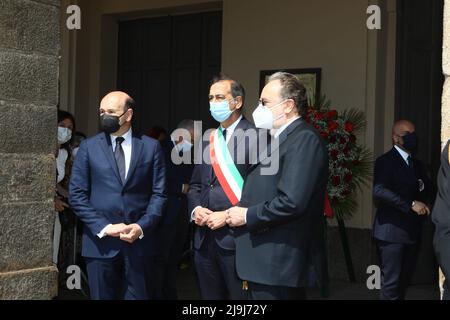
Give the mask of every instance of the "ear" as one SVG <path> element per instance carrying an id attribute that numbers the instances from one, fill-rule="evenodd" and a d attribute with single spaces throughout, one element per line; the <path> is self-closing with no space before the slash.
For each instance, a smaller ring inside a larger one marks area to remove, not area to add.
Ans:
<path id="1" fill-rule="evenodd" d="M 241 96 L 237 96 L 235 99 L 235 105 L 236 105 L 235 109 L 241 109 L 243 105 L 242 101 L 242 97 Z"/>
<path id="2" fill-rule="evenodd" d="M 128 114 L 126 120 L 127 122 L 131 122 L 133 115 L 134 111 L 133 109 L 129 109 L 128 112 Z"/>
<path id="3" fill-rule="evenodd" d="M 392 135 L 392 139 L 396 145 L 397 144 L 400 142 L 400 138 L 395 134 Z"/>
<path id="4" fill-rule="evenodd" d="M 286 106 L 284 109 L 285 114 L 290 114 L 294 109 L 295 107 L 296 109 L 294 101 L 291 99 L 287 101 Z"/>

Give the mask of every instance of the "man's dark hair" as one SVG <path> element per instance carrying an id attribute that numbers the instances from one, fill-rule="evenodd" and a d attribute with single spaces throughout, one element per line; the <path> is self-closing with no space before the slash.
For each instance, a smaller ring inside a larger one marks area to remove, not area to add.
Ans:
<path id="1" fill-rule="evenodd" d="M 190 119 L 184 119 L 178 124 L 177 129 L 185 129 L 190 131 L 194 131 L 194 120 Z"/>
<path id="2" fill-rule="evenodd" d="M 127 98 L 125 102 L 124 110 L 125 112 L 129 110 L 130 109 L 136 110 L 135 109 L 136 105 L 134 99 L 130 97 L 131 98 Z"/>
<path id="3" fill-rule="evenodd" d="M 58 123 L 66 119 L 70 119 L 73 124 L 74 130 L 76 127 L 76 125 L 74 116 L 70 113 L 66 111 L 60 110 L 58 110 L 57 119 L 57 121 Z"/>
<path id="4" fill-rule="evenodd" d="M 279 80 L 281 84 L 282 88 L 281 93 L 281 97 L 285 99 L 290 99 L 294 100 L 296 106 L 299 114 L 303 116 L 306 112 L 308 106 L 307 91 L 305 87 L 295 75 L 285 72 L 278 72 L 269 77 L 269 82 Z"/>
<path id="5" fill-rule="evenodd" d="M 240 83 L 228 76 L 224 74 L 220 74 L 219 76 L 214 77 L 212 81 L 210 86 L 214 85 L 216 83 L 223 81 L 230 81 L 231 83 L 231 94 L 233 98 L 237 98 L 239 96 L 243 97 L 242 98 L 242 105 L 246 104 L 245 103 L 245 95 L 246 97 L 245 88 Z"/>

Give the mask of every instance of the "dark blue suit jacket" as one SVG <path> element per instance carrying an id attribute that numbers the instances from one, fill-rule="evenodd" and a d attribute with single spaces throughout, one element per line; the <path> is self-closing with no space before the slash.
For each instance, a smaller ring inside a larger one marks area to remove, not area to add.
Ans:
<path id="1" fill-rule="evenodd" d="M 182 188 L 183 184 L 189 184 L 192 175 L 193 165 L 184 163 L 182 164 L 174 164 L 171 158 L 173 152 L 176 152 L 175 145 L 170 138 L 160 142 L 165 156 L 166 164 L 168 202 L 167 209 L 162 222 L 165 225 L 172 225 L 178 222 L 180 210 L 185 210 L 187 214 L 187 197 L 182 192 Z M 192 157 L 188 155 L 190 159 Z"/>
<path id="2" fill-rule="evenodd" d="M 189 214 L 191 214 L 192 210 L 198 206 L 204 207 L 214 211 L 222 211 L 233 207 L 213 172 L 213 168 L 210 164 L 210 158 L 200 164 L 195 165 L 190 184 L 190 189 L 188 193 L 188 204 Z M 244 118 L 238 124 L 231 139 L 235 139 L 234 148 L 234 161 L 238 170 L 243 178 L 245 178 L 247 171 L 250 166 L 250 160 L 249 151 L 250 147 L 257 147 L 257 137 L 254 136 L 250 139 L 238 134 L 249 129 L 254 129 L 258 134 L 259 132 L 255 127 Z M 233 229 L 227 226 L 221 228 L 213 231 L 206 227 L 197 227 L 194 236 L 194 248 L 199 250 L 207 234 L 211 234 L 215 239 L 216 243 L 222 248 L 228 250 L 235 250 L 235 246 L 233 234 Z M 209 142 L 196 149 L 208 158 L 209 156 Z M 245 149 L 245 155 L 238 154 L 237 150 L 241 150 L 243 142 Z M 237 161 L 238 157 L 244 161 Z M 230 149 L 230 142 L 228 146 Z"/>
<path id="3" fill-rule="evenodd" d="M 74 212 L 84 222 L 83 243 L 82 252 L 83 256 L 91 258 L 110 258 L 116 256 L 120 251 L 140 256 L 147 256 L 153 254 L 151 249 L 152 235 L 161 219 L 167 199 L 165 192 L 166 185 L 164 156 L 159 141 L 146 137 L 133 136 L 131 161 L 127 179 L 124 184 L 122 184 L 113 153 L 110 136 L 104 133 L 100 134 L 84 141 L 81 145 L 73 167 L 70 185 L 70 204 Z M 144 232 L 144 238 L 130 245 L 120 239 L 106 236 L 101 239 L 97 236 L 106 225 L 120 223 L 131 224 L 138 223 Z"/>
<path id="4" fill-rule="evenodd" d="M 373 229 L 374 238 L 384 241 L 396 243 L 412 244 L 419 241 L 421 233 L 421 226 L 422 218 L 412 211 L 412 202 L 415 200 L 426 202 L 430 183 L 424 165 L 418 160 L 413 158 L 413 169 L 410 168 L 397 150 L 395 148 L 380 157 L 376 160 L 373 187 L 373 196 L 378 208 L 375 217 Z M 423 181 L 424 185 L 424 189 L 421 193 L 419 186 L 419 179 Z"/>

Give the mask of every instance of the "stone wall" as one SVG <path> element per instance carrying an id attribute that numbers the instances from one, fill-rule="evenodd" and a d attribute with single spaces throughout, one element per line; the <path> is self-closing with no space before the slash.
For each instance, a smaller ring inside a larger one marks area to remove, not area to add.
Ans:
<path id="1" fill-rule="evenodd" d="M 444 11 L 444 24 L 443 31 L 444 29 L 443 46 L 443 71 L 445 78 L 445 82 L 443 91 L 442 104 L 442 141 L 444 145 L 450 138 L 450 0 L 445 0 Z"/>
<path id="2" fill-rule="evenodd" d="M 58 97 L 58 61 L 60 37 L 59 28 L 60 0 L 0 0 L 0 299 L 50 299 L 57 294 L 57 271 L 52 262 L 52 245 L 54 216 L 53 201 L 55 178 L 55 166 L 54 155 L 56 148 L 56 108 Z"/>

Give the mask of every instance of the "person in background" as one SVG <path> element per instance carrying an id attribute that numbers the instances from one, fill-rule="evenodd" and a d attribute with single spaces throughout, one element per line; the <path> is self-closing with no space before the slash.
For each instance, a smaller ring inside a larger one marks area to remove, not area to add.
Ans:
<path id="1" fill-rule="evenodd" d="M 167 131 L 162 127 L 158 126 L 155 126 L 148 130 L 149 131 L 145 134 L 148 136 L 152 138 L 161 142 L 166 140 L 168 137 Z"/>
<path id="2" fill-rule="evenodd" d="M 57 265 L 59 272 L 59 280 L 60 286 L 64 286 L 66 273 L 65 270 L 68 265 L 72 264 L 70 260 L 70 254 L 73 242 L 73 234 L 70 228 L 74 220 L 74 216 L 68 204 L 68 185 L 70 177 L 72 161 L 71 160 L 71 146 L 72 134 L 75 129 L 75 119 L 69 112 L 58 110 L 58 151 L 56 159 L 57 175 L 56 192 L 54 201 L 56 214 L 55 218 L 53 256 L 53 262 Z"/>
<path id="3" fill-rule="evenodd" d="M 72 157 L 73 161 L 74 160 L 79 149 L 81 142 L 87 139 L 86 135 L 83 133 L 78 131 L 73 134 L 73 135 L 71 143 Z"/>
<path id="4" fill-rule="evenodd" d="M 189 189 L 189 183 L 193 170 L 191 150 L 196 140 L 194 137 L 194 121 L 187 119 L 180 122 L 175 131 L 161 143 L 165 155 L 166 165 L 168 200 L 168 204 L 161 223 L 161 227 L 158 231 L 157 237 L 158 249 L 159 253 L 156 260 L 157 270 L 155 277 L 157 282 L 155 293 L 156 299 L 170 300 L 174 300 L 178 299 L 176 282 L 177 270 L 178 265 L 181 259 L 189 228 L 189 220 L 186 195 Z"/>
<path id="5" fill-rule="evenodd" d="M 441 275 L 440 280 L 442 282 L 441 295 L 441 300 L 450 300 L 450 287 L 449 283 L 450 277 L 450 152 L 449 148 L 450 142 L 449 140 L 442 153 L 441 160 L 441 166 L 438 175 L 438 191 L 432 213 L 432 220 L 436 227 L 434 237 L 434 246 L 435 254 L 441 270 L 440 275 Z"/>
<path id="6" fill-rule="evenodd" d="M 394 124 L 392 134 L 393 148 L 376 160 L 374 173 L 373 190 L 373 195 L 377 208 L 373 228 L 373 236 L 376 241 L 381 263 L 381 281 L 380 300 L 401 300 L 405 299 L 406 290 L 412 277 L 417 257 L 417 250 L 421 235 L 422 222 L 424 217 L 430 214 L 430 210 L 426 204 L 427 194 L 431 184 L 428 178 L 424 164 L 413 156 L 418 146 L 418 137 L 413 123 L 402 119 Z"/>

